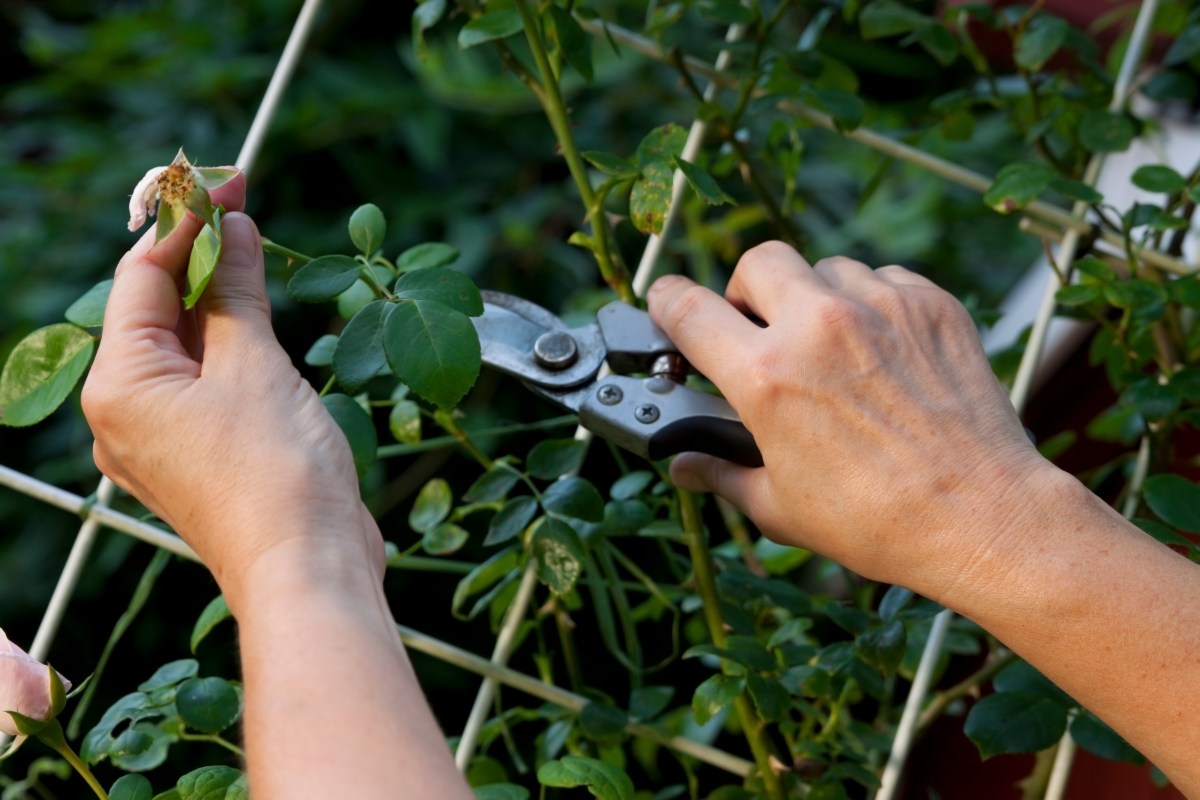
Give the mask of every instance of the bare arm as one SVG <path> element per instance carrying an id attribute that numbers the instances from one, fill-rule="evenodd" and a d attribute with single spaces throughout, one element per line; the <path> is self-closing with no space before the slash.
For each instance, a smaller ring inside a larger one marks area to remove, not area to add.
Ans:
<path id="1" fill-rule="evenodd" d="M 1034 450 L 991 371 L 965 308 L 927 280 L 896 266 L 875 270 L 845 258 L 828 259 L 811 268 L 793 249 L 775 242 L 750 251 L 739 264 L 724 298 L 679 277 L 659 281 L 649 295 L 651 313 L 695 365 L 722 388 L 760 444 L 766 468 L 750 469 L 694 453 L 678 458 L 672 476 L 687 488 L 718 491 L 739 506 L 773 539 L 815 550 L 870 578 L 912 588 L 979 622 L 1109 724 L 1167 773 L 1183 791 L 1200 795 L 1200 725 L 1200 568 L 1144 535 Z M 761 329 L 742 316 L 747 311 L 767 321 Z"/>
<path id="2" fill-rule="evenodd" d="M 213 571 L 239 623 L 246 692 L 245 734 L 250 782 L 255 797 L 469 798 L 405 655 L 382 592 L 383 544 L 378 529 L 362 504 L 347 441 L 274 338 L 264 283 L 261 243 L 252 220 L 232 212 L 223 220 L 223 258 L 195 312 L 182 311 L 178 287 L 199 223 L 191 217 L 156 247 L 152 230 L 121 260 L 108 304 L 103 339 L 84 392 L 84 409 L 96 435 L 97 466 L 176 528 Z M 243 206 L 244 181 L 240 178 L 216 191 L 215 201 L 237 210 Z"/>

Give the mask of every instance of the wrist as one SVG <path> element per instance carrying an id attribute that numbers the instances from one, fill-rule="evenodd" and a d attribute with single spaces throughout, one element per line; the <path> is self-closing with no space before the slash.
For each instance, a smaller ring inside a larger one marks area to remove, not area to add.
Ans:
<path id="1" fill-rule="evenodd" d="M 240 621 L 247 614 L 281 605 L 293 605 L 310 598 L 335 597 L 356 604 L 385 605 L 382 592 L 382 539 L 372 520 L 369 529 L 365 526 L 292 536 L 271 545 L 235 568 L 227 568 L 217 577 L 232 612 Z"/>
<path id="2" fill-rule="evenodd" d="M 1002 607 L 1031 609 L 1043 607 L 1043 598 L 1061 597 L 1061 579 L 1068 572 L 1082 545 L 1086 547 L 1108 534 L 1102 521 L 1116 514 L 1076 479 L 1039 457 L 1037 462 L 992 476 L 987 495 L 971 502 L 954 530 L 946 534 L 953 543 L 949 556 L 932 568 L 937 575 L 927 596 L 982 624 Z"/>

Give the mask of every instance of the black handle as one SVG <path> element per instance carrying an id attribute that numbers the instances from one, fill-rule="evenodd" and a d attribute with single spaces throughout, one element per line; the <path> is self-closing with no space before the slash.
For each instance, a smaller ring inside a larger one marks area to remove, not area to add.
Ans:
<path id="1" fill-rule="evenodd" d="M 649 456 L 653 461 L 683 452 L 701 452 L 731 461 L 749 467 L 763 467 L 762 455 L 751 433 L 739 422 L 725 418 L 705 416 L 694 416 L 683 418 L 667 424 L 656 431 L 648 442 Z"/>

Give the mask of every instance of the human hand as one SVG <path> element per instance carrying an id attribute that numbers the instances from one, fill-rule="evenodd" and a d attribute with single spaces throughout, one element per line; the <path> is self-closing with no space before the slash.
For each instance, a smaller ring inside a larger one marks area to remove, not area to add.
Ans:
<path id="1" fill-rule="evenodd" d="M 222 219 L 223 253 L 208 288 L 193 311 L 183 311 L 179 289 L 201 221 L 191 215 L 157 246 L 151 229 L 118 264 L 97 357 L 83 390 L 83 408 L 96 437 L 94 456 L 99 468 L 178 531 L 212 570 L 235 611 L 244 584 L 267 554 L 287 570 L 308 570 L 332 578 L 339 572 L 381 576 L 383 551 L 379 530 L 362 504 L 348 444 L 310 385 L 300 376 L 272 333 L 261 242 L 252 219 L 238 212 L 244 205 L 245 181 L 241 175 L 213 192 L 213 201 L 233 210 Z"/>
<path id="2" fill-rule="evenodd" d="M 1004 391 L 991 372 L 972 322 L 961 303 L 926 279 L 895 265 L 876 270 L 846 258 L 825 259 L 812 267 L 789 246 L 769 242 L 750 251 L 740 260 L 723 298 L 677 275 L 657 281 L 649 295 L 649 312 L 695 366 L 718 385 L 757 440 L 766 465 L 756 470 L 695 453 L 680 456 L 672 463 L 672 478 L 684 488 L 717 491 L 742 509 L 771 539 L 816 550 L 868 577 L 934 594 L 960 577 L 988 551 L 1023 505 L 1022 489 L 1052 467 L 1032 448 Z M 762 329 L 745 317 L 750 312 L 768 323 Z"/>

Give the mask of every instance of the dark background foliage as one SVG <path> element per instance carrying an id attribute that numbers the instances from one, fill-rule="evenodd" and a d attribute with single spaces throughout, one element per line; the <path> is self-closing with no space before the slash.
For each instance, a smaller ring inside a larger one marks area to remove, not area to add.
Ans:
<path id="1" fill-rule="evenodd" d="M 431 31 L 431 54 L 424 64 L 412 53 L 409 4 L 329 3 L 251 176 L 249 208 L 267 237 L 306 253 L 350 252 L 344 223 L 362 201 L 379 204 L 388 221 L 387 254 L 430 239 L 451 242 L 463 253 L 457 266 L 483 287 L 513 291 L 566 314 L 593 308 L 604 295 L 590 254 L 564 242 L 580 223 L 579 203 L 540 108 L 486 47 L 460 52 L 453 40 L 461 21 Z M 180 145 L 200 165 L 232 163 L 300 4 L 275 0 L 218 4 L 4 0 L 0 9 L 0 357 L 34 327 L 58 321 L 67 305 L 111 269 L 134 237 L 125 230 L 127 194 L 147 167 L 168 162 Z M 841 252 L 875 264 L 902 262 L 984 307 L 995 304 L 1040 248 L 977 198 L 917 169 L 893 163 L 829 132 L 796 127 L 803 154 L 797 170 L 798 224 L 810 259 Z M 855 70 L 859 92 L 870 105 L 869 122 L 922 148 L 991 174 L 1025 149 L 999 115 L 979 114 L 970 137 L 949 137 L 930 107 L 932 99 L 971 78 L 966 64 L 944 68 L 919 47 L 865 43 L 835 18 L 820 47 Z M 696 111 L 674 72 L 635 56 L 596 47 L 596 82 L 568 81 L 572 117 L 581 148 L 631 154 L 646 130 L 670 122 L 686 125 Z M 16 642 L 30 642 L 79 521 L 5 489 L 0 496 L 0 622 Z M 93 709 L 93 716 L 163 662 L 186 656 L 191 622 L 216 591 L 212 580 L 197 566 L 175 562 L 155 590 L 154 600 L 117 652 Z M 87 675 L 151 554 L 148 547 L 105 532 L 71 606 L 51 659 L 67 676 Z M 90 459 L 90 437 L 75 400 L 40 427 L 0 432 L 2 464 L 84 495 L 93 491 L 98 477 Z M 719 288 L 742 250 L 773 235 L 737 179 L 725 181 L 747 212 L 713 221 L 694 197 L 685 215 L 698 222 L 668 247 L 670 262 Z M 414 493 L 434 473 L 447 477 L 459 495 L 480 472 L 474 464 L 448 450 L 382 462 L 364 484 L 387 537 L 404 548 L 414 540 L 405 520 Z M 388 578 L 397 619 L 483 654 L 493 640 L 486 622 L 455 623 L 448 614 L 453 583 L 438 575 L 403 571 Z M 467 428 L 552 414 L 507 380 L 486 374 L 464 406 Z M 313 316 L 287 299 L 282 258 L 268 264 L 278 333 L 303 370 L 302 356 L 314 339 Z M 456 670 L 423 668 L 422 679 L 449 734 L 460 729 L 477 679 Z M 720 28 L 692 14 L 667 34 L 686 51 L 710 60 L 719 46 Z M 780 117 L 764 104 L 752 107 L 744 122 L 754 140 L 766 140 Z M 206 671 L 232 673 L 232 653 L 216 644 L 201 652 Z M 626 224 L 616 232 L 627 261 L 635 263 L 643 238 Z M 483 443 L 492 451 L 523 454 L 539 434 Z M 612 14 L 641 28 L 645 4 L 613 3 Z M 591 478 L 603 487 L 618 471 L 602 454 Z M 483 551 L 473 545 L 461 557 L 477 561 Z M 797 33 L 786 20 L 781 37 Z"/>

